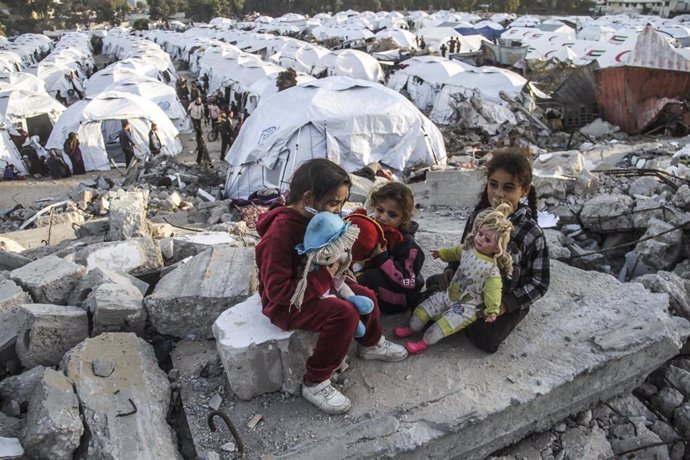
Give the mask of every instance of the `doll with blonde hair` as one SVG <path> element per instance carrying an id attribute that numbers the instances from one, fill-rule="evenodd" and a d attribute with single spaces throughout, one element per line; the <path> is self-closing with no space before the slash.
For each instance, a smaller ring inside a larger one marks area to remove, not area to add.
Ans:
<path id="1" fill-rule="evenodd" d="M 395 328 L 395 334 L 399 337 L 408 337 L 421 331 L 430 320 L 435 322 L 429 327 L 420 341 L 410 341 L 405 346 L 410 353 L 420 353 L 443 338 L 452 335 L 473 323 L 482 315 L 487 323 L 494 321 L 498 315 L 501 303 L 502 287 L 501 271 L 509 278 L 513 269 L 513 261 L 507 250 L 513 227 L 507 216 L 513 212 L 510 204 L 504 203 L 494 208 L 486 209 L 477 215 L 472 230 L 462 245 L 432 251 L 432 256 L 447 262 L 459 262 L 460 264 L 446 290 L 437 292 L 417 307 L 412 314 L 409 327 Z"/>

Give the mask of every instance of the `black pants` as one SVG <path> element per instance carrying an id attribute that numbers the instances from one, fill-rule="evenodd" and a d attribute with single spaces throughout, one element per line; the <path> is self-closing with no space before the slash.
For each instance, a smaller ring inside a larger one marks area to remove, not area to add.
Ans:
<path id="1" fill-rule="evenodd" d="M 126 168 L 127 167 L 130 165 L 130 164 L 134 156 L 134 154 L 133 150 L 125 149 L 123 149 L 123 153 L 125 157 Z"/>
<path id="2" fill-rule="evenodd" d="M 221 136 L 220 160 L 223 161 L 225 158 L 226 153 L 227 155 L 227 150 L 231 144 L 232 140 L 230 137 L 227 137 Z"/>
<path id="3" fill-rule="evenodd" d="M 413 292 L 402 292 L 399 286 L 395 285 L 384 275 L 380 269 L 371 268 L 358 275 L 357 282 L 362 285 L 371 289 L 375 292 L 378 302 L 380 312 L 386 314 L 395 314 L 412 311 L 418 305 L 419 301 L 419 292 L 423 286 L 423 280 L 420 275 L 418 282 L 418 289 Z"/>

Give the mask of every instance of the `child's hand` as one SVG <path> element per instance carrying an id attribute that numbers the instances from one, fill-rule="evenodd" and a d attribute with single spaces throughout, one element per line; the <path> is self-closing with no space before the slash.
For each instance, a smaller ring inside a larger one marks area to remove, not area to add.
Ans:
<path id="1" fill-rule="evenodd" d="M 376 247 L 374 249 L 371 254 L 371 256 L 372 258 L 377 256 L 382 253 L 386 250 L 386 246 L 384 244 L 382 247 L 381 243 L 377 243 Z"/>
<path id="2" fill-rule="evenodd" d="M 440 258 L 440 254 L 438 250 L 432 250 L 432 252 L 431 253 L 433 258 L 436 259 Z"/>
<path id="3" fill-rule="evenodd" d="M 490 323 L 495 321 L 497 317 L 497 315 L 495 314 L 490 314 L 485 316 L 485 322 Z"/>

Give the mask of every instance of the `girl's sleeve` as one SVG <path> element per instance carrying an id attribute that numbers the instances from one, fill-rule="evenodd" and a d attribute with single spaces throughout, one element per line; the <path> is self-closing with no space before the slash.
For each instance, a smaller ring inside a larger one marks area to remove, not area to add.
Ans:
<path id="1" fill-rule="evenodd" d="M 528 262 L 525 266 L 525 273 L 520 274 L 520 284 L 515 288 L 511 290 L 507 290 L 503 295 L 503 302 L 508 312 L 529 307 L 533 303 L 544 295 L 548 289 L 550 282 L 550 261 L 545 238 L 542 233 L 534 239 L 531 245 L 532 250 L 522 256 L 528 258 Z"/>
<path id="2" fill-rule="evenodd" d="M 497 314 L 499 313 L 502 297 L 502 280 L 500 274 L 488 277 L 483 286 L 483 300 L 485 308 L 484 313 L 488 315 L 491 314 Z"/>
<path id="3" fill-rule="evenodd" d="M 462 245 L 458 244 L 458 245 L 451 247 L 439 248 L 439 255 L 442 261 L 447 262 L 460 262 L 462 254 Z"/>
<path id="4" fill-rule="evenodd" d="M 257 256 L 261 258 L 262 264 L 262 284 L 269 301 L 276 304 L 289 306 L 299 280 L 295 276 L 293 272 L 293 262 L 298 256 L 294 248 L 294 244 L 290 244 L 276 235 L 264 235 L 265 245 Z M 303 303 L 316 299 L 329 289 L 332 284 L 332 278 L 327 269 L 319 269 L 308 274 L 308 283 L 304 298 Z"/>

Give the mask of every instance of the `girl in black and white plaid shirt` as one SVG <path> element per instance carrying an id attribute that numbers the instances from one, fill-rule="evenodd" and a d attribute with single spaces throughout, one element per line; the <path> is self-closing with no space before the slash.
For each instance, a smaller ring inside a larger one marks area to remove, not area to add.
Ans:
<path id="1" fill-rule="evenodd" d="M 501 309 L 498 318 L 493 322 L 477 321 L 465 330 L 469 338 L 478 348 L 491 353 L 496 352 L 502 342 L 527 314 L 532 303 L 543 296 L 547 291 L 550 280 L 550 266 L 547 245 L 542 229 L 537 225 L 536 193 L 532 184 L 532 167 L 523 149 L 509 148 L 495 151 L 492 158 L 487 164 L 487 185 L 476 208 L 467 223 L 462 237 L 463 241 L 472 226 L 475 216 L 482 210 L 505 202 L 511 204 L 515 212 L 508 217 L 514 227 L 508 249 L 513 259 L 514 270 L 511 278 L 503 277 L 503 289 Z M 457 267 L 450 263 L 437 286 L 433 286 L 433 279 L 429 279 L 427 292 L 444 288 L 444 284 L 453 276 Z"/>

